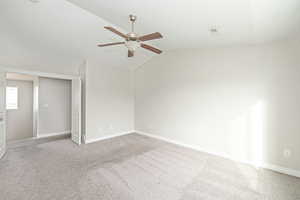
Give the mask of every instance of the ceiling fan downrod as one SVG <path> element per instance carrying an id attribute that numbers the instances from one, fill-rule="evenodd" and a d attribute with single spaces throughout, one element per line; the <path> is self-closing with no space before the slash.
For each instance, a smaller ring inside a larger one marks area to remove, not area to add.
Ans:
<path id="1" fill-rule="evenodd" d="M 137 18 L 137 16 L 131 14 L 130 16 L 129 14 L 129 18 L 131 22 L 131 31 L 134 32 L 134 24 Z"/>

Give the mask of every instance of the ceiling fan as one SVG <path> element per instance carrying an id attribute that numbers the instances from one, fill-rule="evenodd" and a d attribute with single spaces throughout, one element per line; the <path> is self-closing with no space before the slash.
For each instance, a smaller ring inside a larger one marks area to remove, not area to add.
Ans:
<path id="1" fill-rule="evenodd" d="M 103 47 L 115 45 L 119 45 L 124 44 L 128 49 L 128 57 L 133 57 L 134 55 L 135 50 L 139 47 L 146 49 L 158 54 L 162 53 L 162 51 L 154 47 L 147 44 L 141 42 L 162 38 L 162 35 L 158 32 L 153 33 L 141 36 L 134 32 L 134 24 L 137 18 L 137 17 L 133 15 L 129 15 L 129 16 L 131 23 L 131 32 L 127 34 L 124 34 L 115 29 L 116 28 L 105 26 L 104 28 L 120 36 L 126 40 L 123 42 L 117 42 L 113 43 L 101 44 L 97 45 L 100 47 Z"/>

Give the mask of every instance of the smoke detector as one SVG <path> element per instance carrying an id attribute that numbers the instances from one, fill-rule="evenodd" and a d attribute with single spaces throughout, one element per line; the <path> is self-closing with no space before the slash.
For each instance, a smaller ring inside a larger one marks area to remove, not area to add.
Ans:
<path id="1" fill-rule="evenodd" d="M 218 29 L 216 28 L 211 28 L 210 31 L 212 33 L 218 33 Z"/>
<path id="2" fill-rule="evenodd" d="M 219 33 L 219 29 L 218 28 L 214 26 L 215 27 L 211 27 L 209 30 L 210 34 L 213 36 L 220 34 Z"/>

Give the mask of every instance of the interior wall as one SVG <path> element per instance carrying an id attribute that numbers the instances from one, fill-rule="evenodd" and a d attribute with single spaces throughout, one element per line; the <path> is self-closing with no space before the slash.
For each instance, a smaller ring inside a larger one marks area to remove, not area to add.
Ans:
<path id="1" fill-rule="evenodd" d="M 132 72 L 125 67 L 124 68 L 118 67 L 113 67 L 103 64 L 102 60 L 97 61 L 87 58 L 86 69 L 82 69 L 82 64 L 74 65 L 70 68 L 64 68 L 65 65 L 50 70 L 50 69 L 45 70 L 36 66 L 32 68 L 29 66 L 21 65 L 17 65 L 17 69 L 31 70 L 35 70 L 43 72 L 52 72 L 60 74 L 74 75 L 78 74 L 78 68 L 82 79 L 84 78 L 83 84 L 84 90 L 83 99 L 85 104 L 82 111 L 85 116 L 82 120 L 85 120 L 82 127 L 86 132 L 86 137 L 87 141 L 92 141 L 99 138 L 126 132 L 132 131 L 134 127 L 134 100 L 132 80 Z M 48 134 L 49 130 L 43 133 L 43 129 L 41 126 L 39 129 L 40 134 Z M 47 67 L 49 63 L 45 63 Z M 38 117 L 41 120 L 42 116 Z M 90 104 L 89 108 L 86 107 Z M 48 91 L 47 94 L 51 94 Z M 40 101 L 40 107 L 42 104 Z M 40 127 L 42 122 L 40 121 Z"/>
<path id="2" fill-rule="evenodd" d="M 32 138 L 33 136 L 33 82 L 31 81 L 11 80 L 7 80 L 7 86 L 11 86 L 19 88 L 18 89 L 18 109 L 14 110 L 7 110 L 7 141 L 18 140 L 28 138 Z"/>
<path id="3" fill-rule="evenodd" d="M 66 133 L 71 133 L 71 81 L 69 80 L 56 79 L 40 77 L 39 80 L 39 119 L 38 136 L 52 135 Z"/>
<path id="4" fill-rule="evenodd" d="M 96 61 L 89 60 L 87 64 L 86 75 L 86 136 L 87 142 L 101 138 L 126 132 L 131 132 L 134 127 L 134 101 L 133 88 L 131 83 L 132 77 L 132 73 L 127 69 L 113 67 L 103 66 Z"/>
<path id="5" fill-rule="evenodd" d="M 28 70 L 44 72 L 65 74 L 70 75 L 76 75 L 78 67 L 78 64 L 82 61 L 82 57 L 75 60 L 67 58 L 68 57 L 64 55 L 58 54 L 53 50 L 51 50 L 51 53 L 45 53 L 48 49 L 38 49 L 34 48 L 36 44 L 31 42 L 27 43 L 29 40 L 22 41 L 11 33 L 5 33 L 1 31 L 0 34 L 0 41 L 3 45 L 3 47 L 0 47 L 2 53 L 0 55 L 0 67 L 8 67 L 15 68 L 21 70 Z M 14 33 L 21 32 L 16 30 L 15 29 Z"/>
<path id="6" fill-rule="evenodd" d="M 266 45 L 204 49 L 180 50 L 163 54 L 153 59 L 135 71 L 135 126 L 136 130 L 148 133 L 194 146 L 205 151 L 214 153 L 254 164 L 270 164 L 300 170 L 300 148 L 299 144 L 300 138 L 299 132 L 300 128 L 300 62 L 299 55 L 300 49 L 299 40 Z M 285 150 L 290 150 L 290 154 Z"/>

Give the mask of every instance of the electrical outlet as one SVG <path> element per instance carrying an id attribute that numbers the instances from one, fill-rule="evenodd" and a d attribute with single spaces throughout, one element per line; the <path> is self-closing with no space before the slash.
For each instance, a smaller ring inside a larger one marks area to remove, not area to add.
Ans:
<path id="1" fill-rule="evenodd" d="M 113 130 L 113 125 L 111 123 L 109 126 L 109 130 Z"/>
<path id="2" fill-rule="evenodd" d="M 285 158 L 289 158 L 291 155 L 291 150 L 289 149 L 284 149 L 283 154 Z"/>

